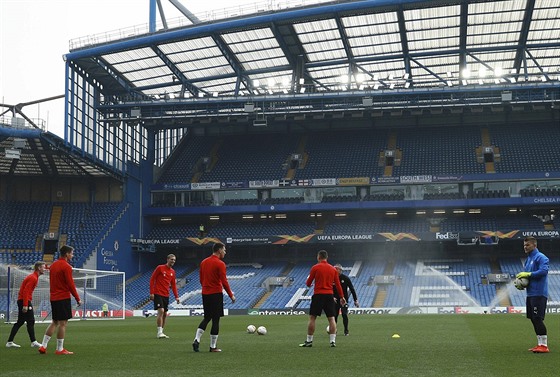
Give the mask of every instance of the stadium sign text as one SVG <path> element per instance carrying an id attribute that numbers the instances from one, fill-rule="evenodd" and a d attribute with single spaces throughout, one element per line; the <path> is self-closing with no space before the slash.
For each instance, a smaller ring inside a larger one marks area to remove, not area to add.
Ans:
<path id="1" fill-rule="evenodd" d="M 531 236 L 534 237 L 560 237 L 560 232 L 556 230 L 553 230 L 549 231 L 526 231 L 522 232 L 522 236 L 525 237 Z"/>
<path id="2" fill-rule="evenodd" d="M 546 198 L 534 198 L 534 203 L 545 203 L 543 204 L 550 203 L 560 203 L 560 197 L 550 197 Z"/>
<path id="3" fill-rule="evenodd" d="M 353 240 L 371 240 L 373 239 L 373 235 L 369 234 L 363 234 L 359 235 L 318 235 L 317 238 L 318 241 L 332 241 Z"/>
<path id="4" fill-rule="evenodd" d="M 444 233 L 437 232 L 435 236 L 436 239 L 439 240 L 449 240 L 458 239 L 459 237 L 459 233 L 448 232 Z"/>
<path id="5" fill-rule="evenodd" d="M 374 314 L 391 314 L 391 309 L 357 309 L 349 308 L 349 314 L 367 314 L 365 315 Z"/>
<path id="6" fill-rule="evenodd" d="M 145 244 L 149 245 L 150 244 L 159 244 L 163 245 L 170 244 L 179 244 L 181 240 L 179 239 L 130 239 L 131 243 Z"/>
<path id="7" fill-rule="evenodd" d="M 428 183 L 432 182 L 432 176 L 430 175 L 416 175 L 414 176 L 400 176 L 400 183 L 404 184 L 415 183 Z"/>
<path id="8" fill-rule="evenodd" d="M 277 315 L 306 315 L 307 313 L 306 311 L 300 310 L 249 310 L 247 315 L 260 315 L 264 316 Z"/>

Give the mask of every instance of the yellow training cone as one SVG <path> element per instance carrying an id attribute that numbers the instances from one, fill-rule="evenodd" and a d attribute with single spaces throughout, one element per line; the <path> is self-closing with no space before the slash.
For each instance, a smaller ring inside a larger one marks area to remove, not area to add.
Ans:
<path id="1" fill-rule="evenodd" d="M 400 336 L 399 334 L 393 334 L 392 337 L 393 339 L 397 339 L 401 337 Z"/>

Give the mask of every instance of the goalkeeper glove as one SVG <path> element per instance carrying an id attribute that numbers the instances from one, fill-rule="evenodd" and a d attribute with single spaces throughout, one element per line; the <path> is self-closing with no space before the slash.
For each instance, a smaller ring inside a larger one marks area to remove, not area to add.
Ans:
<path id="1" fill-rule="evenodd" d="M 521 279 L 522 278 L 529 278 L 531 276 L 531 272 L 521 272 L 517 274 L 516 277 L 517 278 Z"/>

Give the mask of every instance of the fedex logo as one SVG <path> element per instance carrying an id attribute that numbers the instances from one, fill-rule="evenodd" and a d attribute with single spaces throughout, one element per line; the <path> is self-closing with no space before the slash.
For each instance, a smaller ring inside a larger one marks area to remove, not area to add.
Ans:
<path id="1" fill-rule="evenodd" d="M 461 307 L 455 307 L 451 309 L 441 308 L 443 307 L 438 307 L 437 313 L 440 314 L 466 314 L 470 313 L 470 311 Z"/>

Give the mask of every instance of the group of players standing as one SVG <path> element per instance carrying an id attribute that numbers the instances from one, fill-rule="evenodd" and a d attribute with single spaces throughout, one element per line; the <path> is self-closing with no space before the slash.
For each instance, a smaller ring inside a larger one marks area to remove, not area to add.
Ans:
<path id="1" fill-rule="evenodd" d="M 317 317 L 324 312 L 329 322 L 329 347 L 336 347 L 337 324 L 338 314 L 342 313 L 344 328 L 344 335 L 348 335 L 348 308 L 349 290 L 352 295 L 355 306 L 360 307 L 355 290 L 349 277 L 342 273 L 342 266 L 338 264 L 334 266 L 328 264 L 328 251 L 322 250 L 317 253 L 317 263 L 311 269 L 305 285 L 309 287 L 315 284 L 310 306 L 306 340 L 298 346 L 303 347 L 312 347 Z M 213 247 L 213 254 L 201 262 L 200 269 L 200 281 L 202 288 L 202 293 L 204 316 L 197 329 L 192 345 L 195 352 L 199 352 L 201 338 L 209 322 L 213 321 L 210 333 L 210 352 L 221 352 L 217 345 L 220 318 L 224 315 L 222 287 L 234 303 L 235 298 L 227 280 L 225 264 L 222 260 L 226 253 L 225 245 L 217 242 Z M 537 345 L 528 350 L 535 353 L 548 353 L 547 330 L 544 321 L 548 297 L 548 281 L 549 259 L 537 249 L 537 240 L 533 237 L 526 237 L 523 243 L 526 260 L 523 271 L 517 274 L 516 278 L 526 278 L 531 281 L 527 289 L 526 310 L 527 316 L 532 322 L 537 339 Z M 157 312 L 158 338 L 168 338 L 163 332 L 169 296 L 170 286 L 179 304 L 174 272 L 172 267 L 177 259 L 172 253 L 167 256 L 167 264 L 158 266 L 152 276 L 150 283 L 150 297 L 154 302 L 154 308 Z"/>
<path id="2" fill-rule="evenodd" d="M 13 326 L 6 344 L 6 348 L 21 348 L 14 340 L 20 327 L 27 322 L 27 329 L 32 347 L 38 348 L 39 353 L 45 354 L 51 337 L 57 332 L 57 344 L 55 355 L 73 355 L 63 347 L 68 320 L 72 318 L 71 295 L 75 298 L 77 305 L 81 306 L 81 301 L 73 280 L 70 262 L 73 257 L 74 248 L 66 245 L 60 249 L 60 258 L 50 266 L 50 297 L 52 313 L 52 321 L 47 328 L 42 343 L 37 342 L 34 330 L 35 319 L 31 300 L 39 278 L 45 272 L 46 262 L 35 262 L 34 271 L 23 280 L 18 295 L 18 320 Z M 312 347 L 317 317 L 324 312 L 329 322 L 329 345 L 336 348 L 336 324 L 339 312 L 343 315 L 344 335 L 348 335 L 348 290 L 352 294 L 355 306 L 359 306 L 357 295 L 349 277 L 342 273 L 342 266 L 338 264 L 333 267 L 327 261 L 329 256 L 324 249 L 317 253 L 317 263 L 311 269 L 306 284 L 309 288 L 314 282 L 314 291 L 310 306 L 306 340 L 299 347 Z M 233 303 L 237 300 L 229 285 L 226 274 L 226 266 L 223 260 L 226 254 L 226 246 L 222 243 L 215 243 L 212 249 L 212 254 L 201 262 L 199 271 L 204 315 L 196 330 L 192 346 L 194 352 L 199 352 L 201 338 L 211 320 L 209 352 L 222 352 L 217 346 L 220 318 L 224 316 L 223 293 L 224 289 Z M 537 239 L 528 236 L 523 243 L 526 259 L 523 271 L 517 274 L 516 278 L 527 278 L 530 282 L 527 288 L 526 309 L 527 317 L 531 320 L 537 339 L 537 346 L 528 350 L 535 353 L 548 353 L 547 330 L 544 321 L 548 297 L 548 280 L 549 260 L 537 247 Z M 177 303 L 180 303 L 176 282 L 176 275 L 173 267 L 176 261 L 176 255 L 168 254 L 166 264 L 158 265 L 152 274 L 150 281 L 150 298 L 154 303 L 154 308 L 157 312 L 157 338 L 168 338 L 164 331 L 169 302 L 169 288 L 173 291 Z"/>

